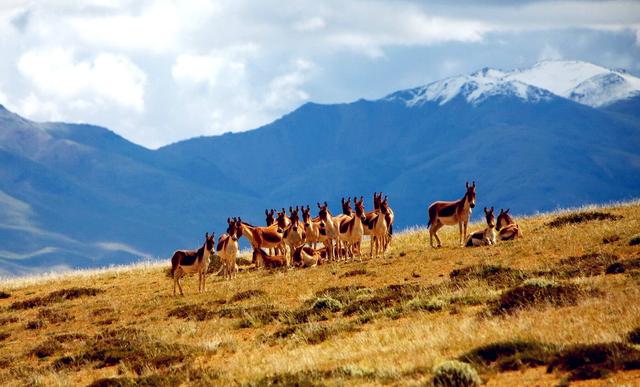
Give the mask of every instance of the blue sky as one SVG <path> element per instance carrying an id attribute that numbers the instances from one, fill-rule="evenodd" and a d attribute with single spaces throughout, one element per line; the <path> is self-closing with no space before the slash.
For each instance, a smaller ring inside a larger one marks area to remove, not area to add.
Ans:
<path id="1" fill-rule="evenodd" d="M 266 124 L 308 101 L 325 103 L 346 102 L 360 98 L 375 99 L 400 89 L 417 86 L 452 75 L 471 72 L 486 66 L 505 69 L 529 66 L 542 59 L 574 59 L 640 73 L 640 1 L 490 1 L 479 5 L 474 1 L 449 2 L 375 1 L 288 1 L 200 0 L 184 1 L 150 0 L 29 1 L 7 0 L 0 2 L 0 104 L 31 119 L 92 123 L 106 126 L 132 141 L 152 148 L 190 137 L 251 129 Z"/>

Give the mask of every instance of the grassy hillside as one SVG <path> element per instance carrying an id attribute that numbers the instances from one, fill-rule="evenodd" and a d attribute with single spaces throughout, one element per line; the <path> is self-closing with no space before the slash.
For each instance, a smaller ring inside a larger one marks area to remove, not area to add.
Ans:
<path id="1" fill-rule="evenodd" d="M 457 228 L 442 230 L 444 249 L 429 249 L 426 230 L 408 231 L 395 237 L 386 258 L 284 271 L 257 271 L 246 265 L 235 281 L 209 277 L 207 292 L 196 295 L 197 280 L 194 276 L 184 280 L 185 297 L 172 297 L 172 281 L 166 276 L 166 268 L 154 266 L 102 271 L 41 280 L 6 281 L 0 285 L 0 383 L 10 385 L 35 384 L 54 385 L 102 383 L 203 384 L 393 384 L 430 383 L 435 367 L 445 360 L 459 359 L 471 364 L 486 385 L 557 384 L 562 381 L 597 386 L 605 379 L 615 383 L 640 383 L 640 245 L 631 245 L 640 232 L 640 202 L 518 219 L 526 238 L 489 247 L 456 248 Z M 585 216 L 581 211 L 600 212 L 601 216 Z"/>

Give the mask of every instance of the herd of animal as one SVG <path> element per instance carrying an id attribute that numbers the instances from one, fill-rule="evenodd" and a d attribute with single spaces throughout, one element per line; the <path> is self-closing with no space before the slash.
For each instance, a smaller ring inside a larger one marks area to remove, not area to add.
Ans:
<path id="1" fill-rule="evenodd" d="M 330 261 L 362 260 L 361 246 L 364 236 L 370 236 L 370 250 L 368 255 L 372 258 L 383 257 L 391 241 L 393 233 L 394 213 L 388 202 L 388 198 L 381 193 L 373 193 L 373 210 L 365 212 L 364 197 L 353 197 L 354 210 L 351 206 L 351 198 L 342 198 L 342 213 L 335 216 L 331 214 L 327 202 L 317 203 L 318 215 L 312 218 L 310 206 L 289 207 L 289 214 L 284 210 L 265 210 L 266 226 L 255 226 L 243 221 L 240 217 L 227 218 L 227 232 L 220 236 L 216 245 L 213 233 L 205 235 L 205 243 L 198 249 L 176 251 L 172 257 L 173 294 L 176 295 L 176 286 L 183 295 L 180 279 L 187 274 L 199 274 L 199 291 L 205 291 L 205 284 L 210 258 L 217 254 L 222 264 L 220 271 L 226 279 L 234 278 L 239 270 L 236 261 L 239 250 L 239 239 L 244 236 L 253 248 L 252 260 L 256 267 L 274 268 L 295 266 L 302 267 L 311 267 Z M 509 214 L 509 209 L 500 211 L 496 223 L 493 207 L 484 209 L 487 225 L 485 229 L 467 234 L 467 226 L 476 201 L 476 184 L 467 182 L 465 195 L 457 201 L 436 201 L 428 207 L 430 243 L 434 249 L 442 245 L 436 232 L 446 225 L 458 225 L 460 232 L 460 244 L 469 247 L 495 244 L 499 240 L 509 240 L 522 237 L 520 229 Z M 435 236 L 437 246 L 432 242 Z"/>

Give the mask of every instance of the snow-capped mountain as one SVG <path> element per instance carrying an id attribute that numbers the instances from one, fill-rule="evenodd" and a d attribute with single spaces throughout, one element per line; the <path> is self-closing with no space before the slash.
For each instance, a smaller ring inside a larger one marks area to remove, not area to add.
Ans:
<path id="1" fill-rule="evenodd" d="M 486 68 L 469 75 L 453 77 L 373 101 L 363 100 L 341 104 L 306 104 L 270 124 L 247 132 L 189 139 L 154 150 L 145 149 L 104 128 L 88 125 L 32 122 L 0 107 L 0 276 L 65 267 L 84 267 L 129 262 L 144 254 L 168 258 L 175 249 L 196 247 L 206 230 L 221 235 L 227 216 L 240 216 L 251 223 L 264 224 L 264 208 L 278 208 L 327 200 L 334 207 L 344 195 L 365 195 L 367 208 L 372 191 L 385 191 L 393 205 L 397 228 L 426 223 L 426 207 L 430 201 L 460 197 L 466 180 L 478 182 L 478 206 L 510 207 L 518 214 L 633 198 L 640 196 L 640 97 L 635 76 L 582 62 L 542 62 L 528 69 L 507 72 Z"/>
<path id="2" fill-rule="evenodd" d="M 640 79 L 621 70 L 612 70 L 586 62 L 576 61 L 542 61 L 529 68 L 508 71 L 486 68 L 468 75 L 461 75 L 448 78 L 419 87 L 394 93 L 383 99 L 390 100 L 402 100 L 409 106 L 416 106 L 429 102 L 436 102 L 442 106 L 460 94 L 468 103 L 477 104 L 494 95 L 512 95 L 529 102 L 537 102 L 547 99 L 553 94 L 588 106 L 597 107 L 605 106 L 621 100 L 640 95 Z"/>

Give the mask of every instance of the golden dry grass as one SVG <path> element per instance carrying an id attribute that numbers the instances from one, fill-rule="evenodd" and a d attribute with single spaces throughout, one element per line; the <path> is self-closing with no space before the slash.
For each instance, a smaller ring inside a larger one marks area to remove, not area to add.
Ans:
<path id="1" fill-rule="evenodd" d="M 428 246 L 428 232 L 419 228 L 395 236 L 386 258 L 284 271 L 256 271 L 247 266 L 234 281 L 208 277 L 206 293 L 197 294 L 197 277 L 191 277 L 183 281 L 186 297 L 172 297 L 172 282 L 166 275 L 166 268 L 153 265 L 38 280 L 14 280 L 0 283 L 0 290 L 11 295 L 0 300 L 0 380 L 1 384 L 85 385 L 103 377 L 142 378 L 162 384 L 245 384 L 309 382 L 331 384 L 419 384 L 430 381 L 433 367 L 444 360 L 455 359 L 480 345 L 513 340 L 535 341 L 563 346 L 625 341 L 628 332 L 640 325 L 640 269 L 613 275 L 578 275 L 570 278 L 559 272 L 561 260 L 591 253 L 616 255 L 620 261 L 640 258 L 640 246 L 629 246 L 629 240 L 640 231 L 640 202 L 597 208 L 623 218 L 615 220 L 596 220 L 553 228 L 545 225 L 557 217 L 557 213 L 517 219 L 526 238 L 478 249 L 456 247 L 457 228 L 445 228 L 440 232 L 444 247 L 435 251 Z M 452 270 L 483 263 L 523 270 L 529 278 L 543 276 L 558 283 L 575 284 L 585 291 L 574 306 L 537 305 L 500 316 L 486 313 L 506 289 L 478 278 L 453 284 L 448 277 Z M 547 372 L 544 366 L 509 372 L 478 368 L 487 385 L 556 385 L 568 375 L 562 371 Z M 352 304 L 360 307 L 351 314 L 312 307 L 312 301 L 326 288 L 360 285 L 366 288 L 345 294 L 343 309 Z M 51 299 L 50 293 L 75 287 L 100 289 L 104 292 L 70 299 Z M 640 371 L 626 371 L 609 374 L 607 380 L 616 384 L 640 384 Z M 103 348 L 116 360 L 105 365 L 95 348 Z M 14 306 L 38 298 L 47 302 L 29 309 Z M 600 385 L 603 379 L 576 382 L 585 385 Z M 367 311 L 378 300 L 387 304 Z M 33 352 L 59 340 L 42 353 Z M 137 342 L 135 351 L 122 343 Z M 78 337 L 55 338 L 72 332 Z M 177 352 L 185 358 L 170 357 Z"/>

